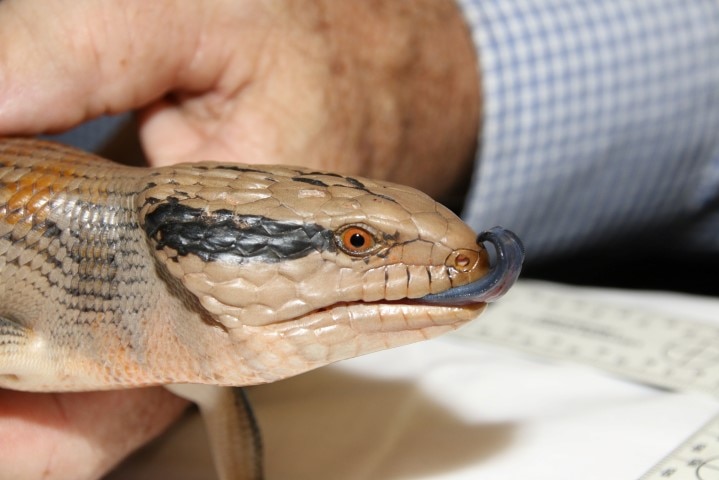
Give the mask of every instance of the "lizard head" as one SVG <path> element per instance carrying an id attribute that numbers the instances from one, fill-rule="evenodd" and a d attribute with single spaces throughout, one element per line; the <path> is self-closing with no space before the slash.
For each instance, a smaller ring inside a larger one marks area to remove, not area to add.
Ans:
<path id="1" fill-rule="evenodd" d="M 480 314 L 487 302 L 501 296 L 517 278 L 522 261 L 521 245 L 511 232 L 496 228 L 479 236 L 448 209 L 419 191 L 394 184 L 288 167 L 219 165 L 203 164 L 158 170 L 156 177 L 140 197 L 140 220 L 159 265 L 181 284 L 223 334 L 239 345 L 262 381 L 279 379 L 341 359 L 429 338 L 456 328 Z M 495 246 L 496 263 L 491 267 L 485 241 Z"/>

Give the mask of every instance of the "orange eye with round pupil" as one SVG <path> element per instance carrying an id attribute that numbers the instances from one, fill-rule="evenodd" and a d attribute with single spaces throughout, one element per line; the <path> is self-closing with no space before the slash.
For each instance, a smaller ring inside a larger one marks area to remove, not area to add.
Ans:
<path id="1" fill-rule="evenodd" d="M 364 254 L 374 249 L 376 242 L 374 235 L 368 231 L 358 226 L 350 226 L 339 232 L 338 239 L 338 243 L 341 249 L 351 255 Z"/>

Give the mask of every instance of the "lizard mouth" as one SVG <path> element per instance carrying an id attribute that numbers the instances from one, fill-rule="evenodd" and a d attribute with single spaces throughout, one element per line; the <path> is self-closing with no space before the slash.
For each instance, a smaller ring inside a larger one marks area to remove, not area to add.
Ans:
<path id="1" fill-rule="evenodd" d="M 450 332 L 475 319 L 484 309 L 488 302 L 494 301 L 507 292 L 519 275 L 524 257 L 523 246 L 515 234 L 500 227 L 496 227 L 477 236 L 477 244 L 490 243 L 495 251 L 495 259 L 488 273 L 476 281 L 416 299 L 382 300 L 375 302 L 358 302 L 336 303 L 316 310 L 291 321 L 250 328 L 261 330 L 266 341 L 261 349 L 268 358 L 264 364 L 270 362 L 274 368 L 261 370 L 274 372 L 271 378 L 263 376 L 263 381 L 272 381 L 319 367 L 340 360 L 429 339 Z M 264 348 L 267 342 L 275 343 L 275 351 L 285 352 L 279 357 L 280 363 Z"/>
<path id="2" fill-rule="evenodd" d="M 285 362 L 278 372 L 279 378 L 337 361 L 373 352 L 429 339 L 454 330 L 477 317 L 484 309 L 487 303 L 496 300 L 510 288 L 519 274 L 524 256 L 521 242 L 511 231 L 496 227 L 479 235 L 476 243 L 490 242 L 495 251 L 495 259 L 489 272 L 476 281 L 435 294 L 431 294 L 417 299 L 381 300 L 374 302 L 352 302 L 332 304 L 289 321 L 255 328 L 265 328 L 264 332 L 284 345 L 280 349 L 293 353 L 294 360 Z"/>
<path id="3" fill-rule="evenodd" d="M 431 294 L 418 298 L 406 298 L 392 301 L 380 300 L 373 302 L 342 302 L 326 306 L 285 323 L 286 327 L 295 331 L 306 329 L 312 329 L 316 331 L 337 331 L 347 328 L 356 334 L 416 331 L 438 328 L 442 330 L 453 329 L 477 316 L 489 302 L 495 301 L 507 292 L 515 282 L 521 270 L 524 254 L 522 243 L 514 233 L 501 227 L 495 227 L 477 236 L 477 244 L 490 243 L 495 250 L 495 258 L 489 272 L 477 280 L 466 284 L 450 288 L 442 292 Z"/>

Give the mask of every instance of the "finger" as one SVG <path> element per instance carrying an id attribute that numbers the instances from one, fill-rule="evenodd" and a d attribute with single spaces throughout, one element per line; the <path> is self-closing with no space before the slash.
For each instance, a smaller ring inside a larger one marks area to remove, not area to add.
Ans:
<path id="1" fill-rule="evenodd" d="M 131 452 L 160 433 L 182 413 L 188 403 L 161 388 L 100 392 L 52 394 L 31 393 L 0 390 L 0 478 L 61 480 L 66 479 L 78 480 L 99 478 Z"/>
<path id="2" fill-rule="evenodd" d="M 37 0 L 6 0 L 0 3 L 0 133 L 29 133 L 60 130 L 105 113 L 116 113 L 135 108 L 161 96 L 174 85 L 185 82 L 187 88 L 200 88 L 211 81 L 213 69 L 204 64 L 190 77 L 183 70 L 196 51 L 203 18 L 197 2 L 118 0 L 59 0 L 52 2 Z"/>

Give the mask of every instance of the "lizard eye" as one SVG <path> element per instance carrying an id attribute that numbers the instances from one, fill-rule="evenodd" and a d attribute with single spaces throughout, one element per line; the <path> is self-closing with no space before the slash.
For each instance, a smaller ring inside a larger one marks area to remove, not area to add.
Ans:
<path id="1" fill-rule="evenodd" d="M 338 230 L 335 235 L 335 239 L 338 247 L 347 254 L 355 256 L 359 256 L 372 253 L 378 245 L 375 234 L 365 226 L 349 225 Z"/>

